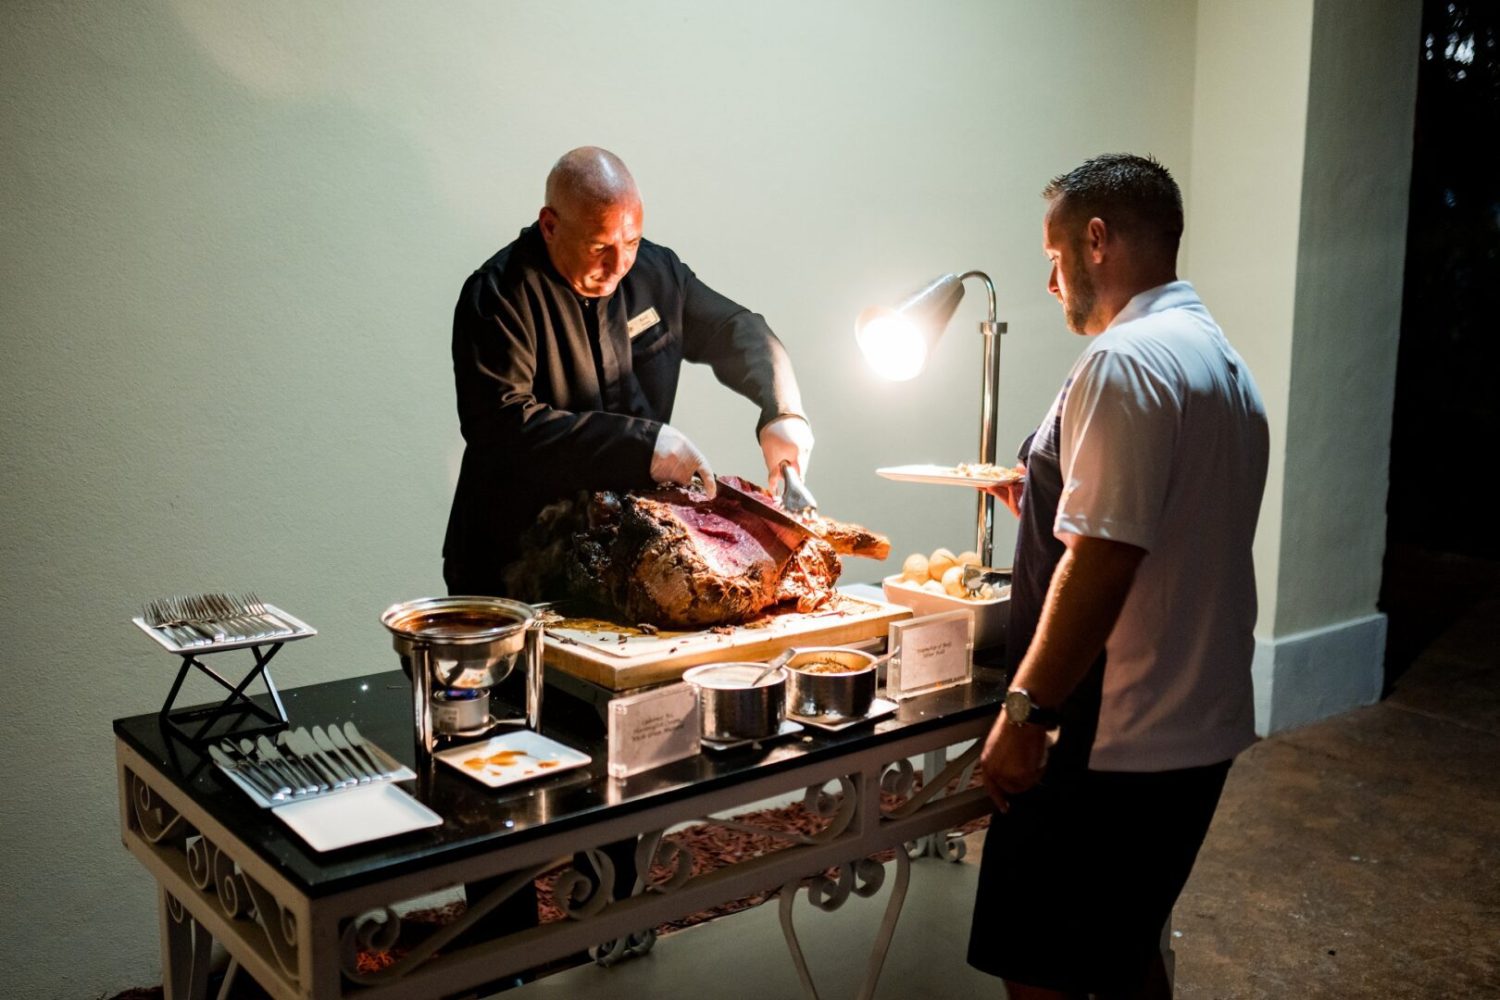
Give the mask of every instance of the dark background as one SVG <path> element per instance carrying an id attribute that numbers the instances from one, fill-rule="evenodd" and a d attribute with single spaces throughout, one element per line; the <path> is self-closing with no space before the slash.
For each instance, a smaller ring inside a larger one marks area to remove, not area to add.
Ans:
<path id="1" fill-rule="evenodd" d="M 1500 597 L 1500 531 L 1492 514 L 1496 506 L 1493 465 L 1500 454 L 1500 385 L 1495 384 L 1500 356 L 1500 158 L 1495 146 L 1500 122 L 1500 3 L 1426 0 L 1423 12 L 1403 305 L 1393 421 L 1386 557 L 1380 607 L 1390 617 L 1386 675 L 1388 689 L 1417 655 L 1454 622 L 1480 604 Z"/>

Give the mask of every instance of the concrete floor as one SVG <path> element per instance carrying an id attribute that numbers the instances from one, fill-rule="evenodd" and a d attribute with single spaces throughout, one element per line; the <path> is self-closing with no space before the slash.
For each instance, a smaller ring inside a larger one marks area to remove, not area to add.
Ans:
<path id="1" fill-rule="evenodd" d="M 1433 627 L 1387 698 L 1378 704 L 1261 741 L 1237 761 L 1200 859 L 1173 916 L 1177 998 L 1262 998 L 1500 998 L 1500 574 L 1471 596 L 1464 612 Z M 783 943 L 775 907 L 769 905 L 662 939 L 650 956 L 609 969 L 577 968 L 506 993 L 507 999 L 710 996 L 722 1000 L 799 996 L 796 975 Z M 1002 997 L 1000 985 L 963 964 L 975 864 L 915 863 L 912 886 L 877 994 L 881 999 Z M 812 912 L 800 897 L 796 913 L 813 974 L 824 997 L 853 997 L 885 897 L 851 901 L 834 915 Z"/>
<path id="2" fill-rule="evenodd" d="M 1179 997 L 1245 998 L 1274 997 L 1500 998 L 1500 574 L 1494 564 L 1460 560 L 1451 565 L 1423 567 L 1415 593 L 1388 586 L 1385 603 L 1414 657 L 1386 699 L 1372 706 L 1265 740 L 1245 754 L 1231 772 L 1225 795 L 1198 864 L 1173 917 L 1179 940 Z"/>

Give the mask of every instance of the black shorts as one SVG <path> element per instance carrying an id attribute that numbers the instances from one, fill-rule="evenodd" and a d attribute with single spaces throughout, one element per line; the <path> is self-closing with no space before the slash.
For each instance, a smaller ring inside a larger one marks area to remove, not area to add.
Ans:
<path id="1" fill-rule="evenodd" d="M 1047 783 L 1013 799 L 1009 812 L 993 816 L 984 846 L 968 954 L 971 966 L 1010 981 L 1068 992 L 1121 992 L 1141 985 L 1160 947 L 1160 934 L 1192 867 L 1218 803 L 1230 761 L 1204 767 L 1145 773 L 1087 771 L 1066 781 Z"/>

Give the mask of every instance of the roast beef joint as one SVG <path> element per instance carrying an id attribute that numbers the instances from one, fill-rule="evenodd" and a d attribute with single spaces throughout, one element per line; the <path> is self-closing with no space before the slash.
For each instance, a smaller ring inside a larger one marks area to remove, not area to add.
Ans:
<path id="1" fill-rule="evenodd" d="M 523 538 L 521 557 L 504 570 L 509 593 L 523 600 L 574 598 L 612 615 L 615 620 L 667 628 L 698 628 L 744 622 L 772 610 L 812 611 L 829 602 L 842 568 L 840 554 L 883 559 L 889 554 L 889 540 L 864 528 L 815 515 L 797 516 L 812 534 L 791 545 L 750 508 L 722 492 L 711 501 L 700 488 L 670 486 L 642 492 L 594 492 L 547 506 Z M 769 493 L 742 479 L 729 477 L 732 484 L 768 503 L 780 506 Z"/>

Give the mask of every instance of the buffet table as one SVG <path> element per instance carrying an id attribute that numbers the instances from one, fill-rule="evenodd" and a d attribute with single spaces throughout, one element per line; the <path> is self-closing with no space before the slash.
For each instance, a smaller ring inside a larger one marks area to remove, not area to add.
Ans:
<path id="1" fill-rule="evenodd" d="M 801 888 L 814 907 L 833 911 L 852 893 L 867 897 L 881 891 L 888 869 L 867 858 L 882 849 L 925 842 L 939 855 L 953 848 L 944 833 L 989 810 L 983 791 L 969 785 L 978 743 L 949 759 L 949 748 L 984 736 L 1005 691 L 1000 672 L 976 666 L 973 683 L 905 700 L 893 714 L 837 733 L 812 730 L 760 744 L 700 755 L 622 780 L 606 776 L 603 727 L 589 705 L 549 691 L 542 731 L 594 757 L 591 766 L 493 790 L 437 762 L 400 786 L 442 817 L 442 825 L 319 854 L 248 797 L 153 713 L 114 723 L 123 841 L 158 883 L 163 973 L 168 999 L 206 996 L 211 940 L 275 998 L 431 998 L 464 994 L 504 976 L 588 950 L 602 963 L 651 948 L 656 925 L 759 890 L 780 887 L 782 924 L 805 991 L 816 996 L 795 932 L 793 902 Z M 413 764 L 410 684 L 399 670 L 282 691 L 291 726 L 354 720 L 365 736 L 408 765 Z M 662 836 L 673 825 L 698 821 L 736 825 L 728 816 L 766 799 L 799 792 L 825 823 L 815 835 L 772 832 L 782 848 L 694 878 L 689 856 Z M 470 913 L 378 968 L 358 959 L 400 940 L 400 902 L 482 878 L 499 887 Z M 567 866 L 555 892 L 566 918 L 486 940 L 472 924 L 486 910 L 559 863 Z M 908 850 L 897 850 L 885 919 L 873 946 L 862 997 L 872 995 L 910 874 Z M 638 873 L 658 866 L 656 879 L 637 875 L 634 892 L 615 899 L 613 866 L 601 846 L 634 839 Z M 923 757 L 929 780 L 918 789 L 910 758 Z"/>

